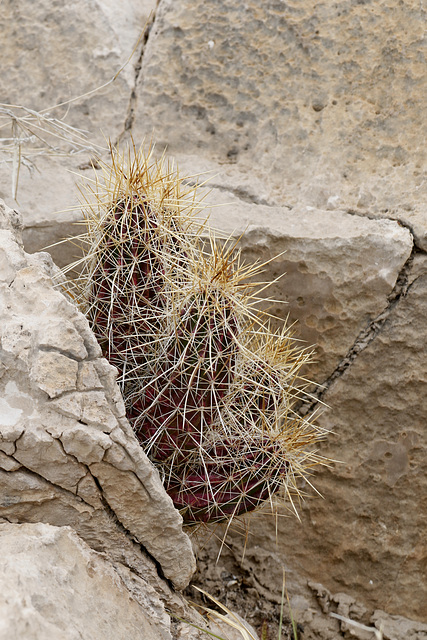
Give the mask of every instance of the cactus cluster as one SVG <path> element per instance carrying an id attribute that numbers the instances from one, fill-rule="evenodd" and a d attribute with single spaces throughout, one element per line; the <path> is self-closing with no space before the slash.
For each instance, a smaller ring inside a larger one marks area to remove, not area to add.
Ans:
<path id="1" fill-rule="evenodd" d="M 296 414 L 294 407 L 300 393 L 299 371 L 309 354 L 295 347 L 288 328 L 273 333 L 263 315 L 255 311 L 256 296 L 248 281 L 260 269 L 255 265 L 243 265 L 234 246 L 217 242 L 197 217 L 200 208 L 194 188 L 187 186 L 164 160 L 153 161 L 150 153 L 132 150 L 122 155 L 112 150 L 111 163 L 103 167 L 103 175 L 94 180 L 85 201 L 87 232 L 82 239 L 86 248 L 80 277 L 74 284 L 78 304 L 83 308 L 108 360 L 117 367 L 129 420 L 142 447 L 159 470 L 166 490 L 187 523 L 219 522 L 254 510 L 284 487 L 288 490 L 295 486 L 295 479 L 318 461 L 311 448 L 320 435 L 310 423 Z"/>

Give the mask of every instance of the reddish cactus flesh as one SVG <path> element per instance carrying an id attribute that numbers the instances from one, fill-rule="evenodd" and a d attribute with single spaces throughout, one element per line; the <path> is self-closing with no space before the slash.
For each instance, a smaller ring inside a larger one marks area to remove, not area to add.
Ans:
<path id="1" fill-rule="evenodd" d="M 201 446 L 205 432 L 213 423 L 218 421 L 221 401 L 225 394 L 230 391 L 238 349 L 234 334 L 237 330 L 237 320 L 226 301 L 219 301 L 209 294 L 193 295 L 178 316 L 177 326 L 173 327 L 171 339 L 167 344 L 163 362 L 159 363 L 159 372 L 130 402 L 128 415 L 143 447 L 148 450 L 153 461 L 161 461 L 171 456 L 181 459 L 195 448 Z"/>
<path id="2" fill-rule="evenodd" d="M 288 464 L 278 443 L 273 442 L 267 437 L 260 437 L 257 441 L 245 442 L 240 439 L 235 442 L 226 442 L 203 450 L 202 455 L 198 454 L 193 463 L 189 460 L 180 477 L 167 479 L 165 485 L 175 504 L 181 510 L 185 522 L 190 523 L 219 521 L 253 511 L 280 488 L 288 469 Z"/>
<path id="3" fill-rule="evenodd" d="M 137 204 L 129 198 L 115 204 L 109 219 L 105 222 L 98 252 L 98 263 L 92 275 L 90 302 L 88 314 L 94 331 L 108 359 L 122 372 L 125 363 L 135 368 L 146 361 L 146 344 L 154 337 L 164 310 L 161 290 L 163 285 L 162 265 L 159 259 L 160 241 L 156 234 L 157 223 L 147 203 L 142 202 Z M 135 335 L 135 324 L 138 326 L 139 336 Z"/>

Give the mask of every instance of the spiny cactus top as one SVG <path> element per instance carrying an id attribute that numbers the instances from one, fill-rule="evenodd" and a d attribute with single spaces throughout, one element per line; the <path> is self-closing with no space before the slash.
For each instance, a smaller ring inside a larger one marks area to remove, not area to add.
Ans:
<path id="1" fill-rule="evenodd" d="M 187 523 L 222 521 L 254 510 L 282 488 L 295 490 L 295 479 L 319 460 L 310 447 L 319 437 L 319 431 L 293 410 L 300 393 L 298 374 L 309 354 L 294 347 L 288 328 L 273 334 L 262 315 L 255 313 L 251 288 L 244 280 L 258 271 L 256 265 L 242 266 L 238 252 L 217 243 L 211 233 L 207 248 L 203 238 L 209 232 L 195 219 L 199 209 L 194 189 L 186 186 L 163 160 L 156 162 L 141 151 L 121 155 L 113 150 L 111 165 L 104 165 L 102 178 L 97 177 L 85 205 L 87 228 L 82 274 L 74 284 L 77 301 L 86 314 L 107 358 L 117 367 L 128 415 L 138 440 L 160 472 L 166 489 Z"/>

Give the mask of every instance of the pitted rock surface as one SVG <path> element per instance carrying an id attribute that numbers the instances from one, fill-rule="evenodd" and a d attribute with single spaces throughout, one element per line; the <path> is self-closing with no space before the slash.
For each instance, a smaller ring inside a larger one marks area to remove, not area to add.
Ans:
<path id="1" fill-rule="evenodd" d="M 204 202 L 215 206 L 208 210 L 210 226 L 221 231 L 222 236 L 238 240 L 244 261 L 251 263 L 256 261 L 263 266 L 261 273 L 253 280 L 274 283 L 265 289 L 263 295 L 277 302 L 264 304 L 270 313 L 284 321 L 289 317 L 297 322 L 294 328 L 296 336 L 303 339 L 306 346 L 315 345 L 315 362 L 308 367 L 309 376 L 321 382 L 331 374 L 352 346 L 359 333 L 385 309 L 413 248 L 413 238 L 408 230 L 392 220 L 372 220 L 338 210 L 331 211 L 302 206 L 290 210 L 284 207 L 272 207 L 247 203 L 213 188 L 206 196 Z"/>
<path id="2" fill-rule="evenodd" d="M 413 229 L 419 245 L 427 248 L 425 200 L 427 195 L 424 167 L 427 152 L 420 141 L 426 137 L 424 68 L 427 54 L 423 35 L 427 8 L 417 0 L 401 3 L 385 0 L 374 3 L 346 0 L 339 3 L 265 0 L 238 0 L 231 5 L 225 0 L 209 4 L 201 0 L 162 0 L 145 54 L 137 90 L 138 100 L 132 135 L 153 135 L 160 146 L 167 144 L 170 155 L 195 154 L 217 163 L 215 174 L 223 175 L 231 167 L 233 189 L 249 190 L 255 198 L 267 195 L 268 203 L 294 206 L 301 203 L 321 209 L 346 208 L 369 215 L 398 218 Z M 258 178 L 264 185 L 260 192 L 253 188 L 253 178 Z"/>

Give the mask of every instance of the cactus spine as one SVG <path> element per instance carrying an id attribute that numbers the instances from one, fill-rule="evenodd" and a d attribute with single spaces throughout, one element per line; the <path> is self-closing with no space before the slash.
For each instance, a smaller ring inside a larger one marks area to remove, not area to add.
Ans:
<path id="1" fill-rule="evenodd" d="M 187 523 L 222 521 L 252 511 L 284 487 L 287 491 L 295 485 L 294 479 L 319 460 L 309 447 L 319 438 L 319 432 L 292 409 L 299 395 L 298 374 L 308 355 L 294 347 L 288 329 L 273 334 L 261 315 L 253 311 L 254 296 L 244 279 L 257 273 L 257 266 L 241 266 L 238 252 L 219 246 L 211 236 L 211 250 L 205 253 L 201 237 L 205 227 L 194 219 L 199 207 L 193 189 L 186 186 L 163 160 L 156 162 L 141 151 L 124 156 L 113 150 L 111 166 L 105 165 L 103 179 L 96 179 L 85 207 L 87 224 L 86 249 L 81 278 L 76 282 L 77 300 L 87 315 L 105 355 L 117 368 L 129 419 L 142 446 L 160 470 L 166 489 Z"/>

